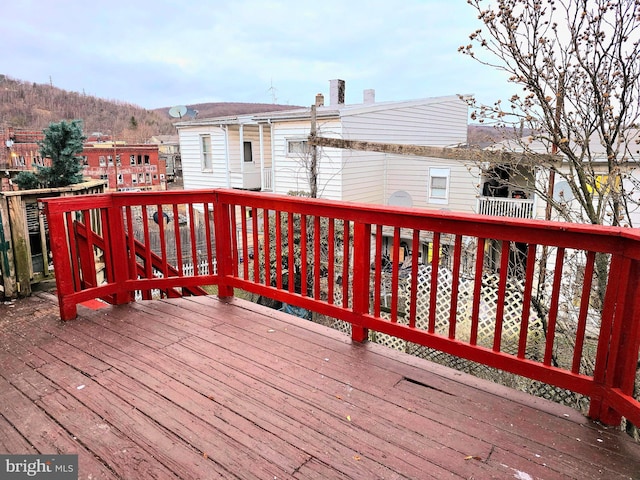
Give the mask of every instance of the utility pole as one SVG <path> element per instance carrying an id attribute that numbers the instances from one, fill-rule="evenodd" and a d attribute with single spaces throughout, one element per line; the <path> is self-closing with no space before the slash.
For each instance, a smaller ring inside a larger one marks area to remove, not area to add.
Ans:
<path id="1" fill-rule="evenodd" d="M 311 117 L 310 138 L 312 141 L 308 143 L 311 148 L 311 159 L 309 171 L 310 193 L 311 198 L 317 198 L 317 182 L 318 178 L 317 165 L 317 145 L 313 141 L 317 136 L 317 123 L 316 106 L 315 104 L 311 106 Z"/>
<path id="2" fill-rule="evenodd" d="M 114 164 L 115 182 L 115 190 L 117 193 L 118 189 L 118 172 L 117 157 L 118 159 L 117 153 L 117 149 L 116 145 L 115 138 L 112 139 L 113 143 L 114 158 L 113 160 Z"/>

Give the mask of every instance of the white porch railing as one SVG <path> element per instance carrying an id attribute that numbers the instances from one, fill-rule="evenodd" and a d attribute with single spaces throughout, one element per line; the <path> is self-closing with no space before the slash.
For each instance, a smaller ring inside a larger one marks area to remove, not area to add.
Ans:
<path id="1" fill-rule="evenodd" d="M 261 191 L 267 191 L 272 192 L 273 190 L 273 171 L 271 167 L 265 167 L 263 170 L 262 182 Z"/>
<path id="2" fill-rule="evenodd" d="M 535 218 L 534 199 L 516 199 L 508 198 L 486 197 L 478 197 L 477 214 L 496 216 L 519 218 Z"/>

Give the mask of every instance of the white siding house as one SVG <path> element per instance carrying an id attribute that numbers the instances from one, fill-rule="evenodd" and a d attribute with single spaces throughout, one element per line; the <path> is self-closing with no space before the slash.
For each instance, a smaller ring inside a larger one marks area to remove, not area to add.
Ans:
<path id="1" fill-rule="evenodd" d="M 481 185 L 496 171 L 502 171 L 503 175 L 494 175 L 494 177 L 501 177 L 507 191 L 505 198 L 486 197 L 482 191 L 479 199 L 480 203 L 490 201 L 493 207 L 502 204 L 502 212 L 506 202 L 530 202 L 531 206 L 529 218 L 545 219 L 547 216 L 545 195 L 541 197 L 535 192 L 546 192 L 549 188 L 549 172 L 547 167 L 542 168 L 535 162 L 524 162 L 516 167 L 512 165 L 492 165 L 482 173 Z M 572 213 L 573 218 L 587 220 L 580 204 L 575 198 L 568 182 L 578 182 L 577 177 L 566 161 L 559 161 L 556 166 L 557 172 L 553 184 L 554 207 L 549 212 L 551 220 L 562 220 L 566 219 L 555 208 L 561 208 Z M 634 195 L 640 184 L 640 168 L 630 155 L 621 164 L 621 174 L 625 195 L 630 196 L 621 224 L 636 227 L 640 225 L 640 198 Z M 585 170 L 587 174 L 587 188 L 605 188 L 600 195 L 594 195 L 594 207 L 600 201 L 609 202 L 606 185 L 609 181 L 606 149 L 595 136 L 588 145 L 592 162 Z M 506 140 L 490 147 L 488 149 L 518 153 L 525 153 L 525 145 L 527 154 L 551 154 L 552 148 L 550 144 L 527 137 L 516 140 Z M 637 149 L 637 140 L 640 136 L 637 130 L 629 130 L 620 150 L 625 156 Z M 527 200 L 513 200 L 514 193 L 520 191 Z M 604 215 L 611 211 L 608 207 L 603 210 Z M 557 157 L 562 160 L 563 156 L 560 152 Z"/>
<path id="2" fill-rule="evenodd" d="M 252 189 L 284 194 L 294 191 L 310 191 L 308 175 L 309 149 L 307 142 L 311 129 L 311 108 L 296 109 L 242 116 L 194 120 L 177 123 L 181 149 L 185 189 L 221 187 Z M 384 204 L 411 205 L 415 207 L 473 212 L 477 202 L 479 171 L 458 161 L 322 147 L 318 149 L 318 196 L 326 199 Z M 344 105 L 344 84 L 334 80 L 331 84 L 330 104 L 325 106 L 322 94 L 316 97 L 317 136 L 376 142 L 441 147 L 464 145 L 467 139 L 467 104 L 456 95 L 406 101 L 374 102 L 372 91 L 365 91 L 365 102 L 360 104 Z M 251 148 L 251 158 L 247 158 L 247 148 Z M 211 141 L 210 154 L 206 148 Z"/>
<path id="3" fill-rule="evenodd" d="M 235 188 L 257 190 L 264 188 L 262 176 L 265 170 L 271 168 L 271 135 L 269 126 L 255 123 L 250 117 L 226 117 L 214 119 L 206 119 L 178 124 L 178 131 L 182 157 L 184 184 L 186 189 L 211 188 Z"/>

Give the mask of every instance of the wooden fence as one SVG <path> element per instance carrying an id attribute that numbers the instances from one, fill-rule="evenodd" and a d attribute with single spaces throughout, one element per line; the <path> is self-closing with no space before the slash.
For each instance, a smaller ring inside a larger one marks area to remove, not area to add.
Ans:
<path id="1" fill-rule="evenodd" d="M 49 246 L 48 225 L 38 206 L 38 200 L 44 198 L 104 193 L 105 181 L 89 181 L 67 187 L 31 190 L 7 191 L 0 192 L 0 296 L 11 298 L 18 296 L 28 296 L 32 290 L 32 284 L 52 276 L 49 267 L 51 259 Z"/>

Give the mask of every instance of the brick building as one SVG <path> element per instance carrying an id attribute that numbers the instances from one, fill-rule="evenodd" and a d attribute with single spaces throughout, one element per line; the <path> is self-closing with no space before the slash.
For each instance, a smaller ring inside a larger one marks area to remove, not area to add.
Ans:
<path id="1" fill-rule="evenodd" d="M 10 183 L 10 179 L 21 171 L 27 171 L 34 170 L 40 167 L 51 165 L 50 159 L 40 157 L 38 142 L 44 139 L 43 131 L 38 131 L 18 129 L 12 127 L 0 128 L 0 191 L 5 191 L 13 189 Z"/>
<path id="2" fill-rule="evenodd" d="M 97 142 L 99 143 L 86 144 L 82 153 L 83 165 L 83 175 L 90 178 L 108 180 L 108 190 L 166 190 L 166 166 L 164 160 L 160 159 L 158 145 L 144 144 L 128 144 L 117 142 Z"/>
<path id="3" fill-rule="evenodd" d="M 122 190 L 166 190 L 166 163 L 159 153 L 159 146 L 152 144 L 135 144 L 129 145 L 122 142 L 112 141 L 110 136 L 94 133 L 88 137 L 81 155 L 83 163 L 83 177 L 99 180 L 108 180 L 108 188 Z M 34 171 L 43 166 L 51 166 L 51 160 L 40 156 L 38 142 L 44 139 L 43 131 L 24 130 L 8 127 L 0 130 L 0 191 L 9 191 L 14 189 L 10 180 L 21 171 Z"/>

